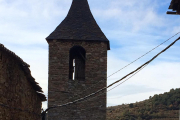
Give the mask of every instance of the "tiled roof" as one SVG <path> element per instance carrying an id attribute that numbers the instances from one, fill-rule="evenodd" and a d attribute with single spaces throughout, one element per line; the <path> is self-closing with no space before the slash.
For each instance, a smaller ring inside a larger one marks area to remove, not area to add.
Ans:
<path id="1" fill-rule="evenodd" d="M 170 9 L 172 9 L 171 13 L 169 10 L 167 13 L 170 14 L 180 14 L 180 0 L 172 0 L 170 5 L 169 8 Z"/>
<path id="2" fill-rule="evenodd" d="M 62 22 L 46 39 L 47 40 L 85 40 L 104 41 L 108 43 L 108 49 L 110 49 L 109 45 L 109 41 L 101 30 L 97 23 L 96 22 L 90 10 L 87 0 L 73 0 L 72 4 L 67 16 L 66 17 Z"/>
<path id="3" fill-rule="evenodd" d="M 4 46 L 3 44 L 0 44 L 0 50 L 4 51 L 6 53 L 10 56 L 12 57 L 20 63 L 20 65 L 22 68 L 24 72 L 26 77 L 27 77 L 27 79 L 30 83 L 35 91 L 36 91 L 38 96 L 39 96 L 42 101 L 46 101 L 46 98 L 44 94 L 43 93 L 42 89 L 35 80 L 32 76 L 31 73 L 30 69 L 28 68 L 31 66 L 26 63 L 18 56 L 16 54 L 5 47 Z"/>

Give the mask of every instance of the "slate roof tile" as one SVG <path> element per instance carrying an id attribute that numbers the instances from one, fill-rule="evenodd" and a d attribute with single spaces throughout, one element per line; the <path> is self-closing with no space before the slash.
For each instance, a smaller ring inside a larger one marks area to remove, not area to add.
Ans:
<path id="1" fill-rule="evenodd" d="M 108 50 L 110 49 L 109 42 L 109 41 L 101 30 L 97 23 L 96 22 L 90 10 L 87 0 L 73 0 L 72 4 L 67 16 L 66 17 L 57 27 L 46 39 L 47 41 L 50 40 L 86 40 L 91 41 L 89 40 L 98 41 L 103 41 L 108 43 Z"/>

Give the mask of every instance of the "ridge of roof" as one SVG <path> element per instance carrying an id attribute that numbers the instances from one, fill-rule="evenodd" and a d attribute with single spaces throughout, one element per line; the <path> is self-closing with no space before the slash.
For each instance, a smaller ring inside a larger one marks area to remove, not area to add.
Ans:
<path id="1" fill-rule="evenodd" d="M 104 34 L 96 22 L 90 10 L 89 5 L 87 0 L 73 0 L 72 4 L 67 16 L 46 39 L 47 41 L 50 40 L 86 40 L 91 41 L 89 40 L 98 41 L 103 41 L 108 43 L 108 49 L 110 49 L 109 45 L 109 41 Z"/>
<path id="2" fill-rule="evenodd" d="M 8 49 L 2 44 L 0 44 L 0 50 L 1 50 L 5 52 L 14 58 L 19 62 L 21 67 L 24 72 L 27 79 L 29 81 L 33 88 L 36 92 L 39 97 L 40 97 L 41 101 L 46 101 L 46 98 L 44 94 L 43 93 L 42 89 L 35 80 L 32 76 L 31 73 L 30 68 L 29 70 L 30 65 L 29 65 L 25 62 L 18 56 L 13 52 Z"/>

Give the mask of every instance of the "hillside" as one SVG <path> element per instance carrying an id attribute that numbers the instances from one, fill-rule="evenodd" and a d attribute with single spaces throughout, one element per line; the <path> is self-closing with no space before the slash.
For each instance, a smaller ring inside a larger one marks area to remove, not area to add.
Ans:
<path id="1" fill-rule="evenodd" d="M 180 98 L 180 89 L 172 89 L 168 92 L 163 93 L 165 94 L 155 95 L 152 97 L 150 96 L 148 100 L 146 100 L 139 102 L 129 104 L 125 104 L 117 106 L 109 107 L 107 109 L 107 120 L 151 120 L 179 120 L 178 116 L 179 116 Z"/>

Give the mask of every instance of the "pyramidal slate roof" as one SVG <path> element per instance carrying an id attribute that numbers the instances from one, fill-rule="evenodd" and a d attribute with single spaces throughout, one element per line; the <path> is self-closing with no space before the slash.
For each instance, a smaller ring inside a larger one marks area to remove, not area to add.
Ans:
<path id="1" fill-rule="evenodd" d="M 101 30 L 97 23 L 96 22 L 90 10 L 89 5 L 87 0 L 73 0 L 72 4 L 67 16 L 66 17 L 57 27 L 46 39 L 47 41 L 50 40 L 84 40 L 103 41 L 108 43 L 108 50 L 110 49 L 109 42 L 109 41 Z"/>

